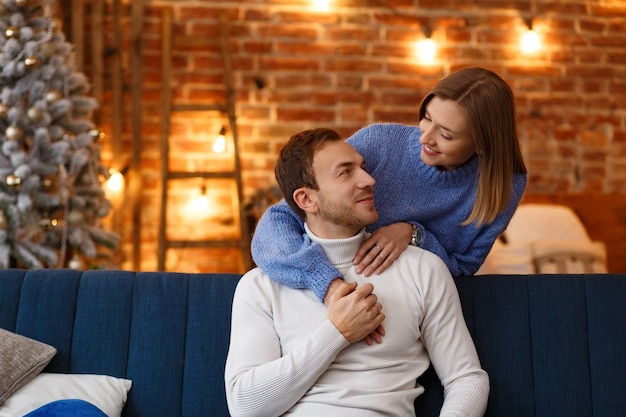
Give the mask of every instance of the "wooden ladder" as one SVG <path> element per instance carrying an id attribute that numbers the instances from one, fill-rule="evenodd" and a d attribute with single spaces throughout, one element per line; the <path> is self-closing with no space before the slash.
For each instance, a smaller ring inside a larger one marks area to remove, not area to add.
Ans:
<path id="1" fill-rule="evenodd" d="M 162 93 L 161 146 L 161 179 L 160 218 L 158 244 L 158 271 L 166 271 L 166 254 L 169 249 L 194 248 L 238 248 L 241 252 L 240 272 L 244 272 L 251 268 L 252 262 L 249 249 L 250 241 L 248 220 L 240 206 L 243 200 L 238 137 L 235 109 L 235 94 L 233 82 L 229 43 L 229 24 L 225 14 L 220 15 L 220 39 L 207 39 L 180 35 L 173 33 L 173 15 L 171 7 L 163 10 L 162 45 Z M 236 186 L 238 211 L 239 239 L 173 240 L 167 237 L 168 192 L 168 182 L 172 180 L 193 178 L 206 180 L 217 179 L 233 180 Z M 203 171 L 183 172 L 170 170 L 169 162 L 170 152 L 170 133 L 172 112 L 218 112 L 227 117 L 233 144 L 234 166 L 232 171 L 212 172 L 208 166 Z M 225 96 L 223 101 L 210 104 L 173 104 L 171 81 L 172 73 L 172 52 L 175 47 L 196 48 L 204 48 L 219 44 L 223 63 Z"/>

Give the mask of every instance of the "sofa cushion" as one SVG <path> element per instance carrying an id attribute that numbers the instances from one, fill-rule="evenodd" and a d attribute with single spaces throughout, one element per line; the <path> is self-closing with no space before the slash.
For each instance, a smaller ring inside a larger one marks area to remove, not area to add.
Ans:
<path id="1" fill-rule="evenodd" d="M 51 346 L 12 332 L 10 332 L 4 329 L 0 329 L 0 405 L 4 403 L 10 396 L 38 375 L 49 362 L 56 353 L 56 349 Z"/>
<path id="2" fill-rule="evenodd" d="M 110 417 L 119 417 L 127 399 L 127 394 L 133 384 L 130 380 L 103 375 L 41 373 L 12 396 L 6 400 L 5 404 L 0 407 L 0 417 L 11 416 L 22 416 L 47 404 L 55 401 L 67 399 L 77 399 L 89 402 Z"/>

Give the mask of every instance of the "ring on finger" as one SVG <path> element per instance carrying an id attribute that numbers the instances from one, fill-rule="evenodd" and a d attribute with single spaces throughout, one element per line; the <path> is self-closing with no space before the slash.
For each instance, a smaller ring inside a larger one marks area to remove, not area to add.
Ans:
<path id="1" fill-rule="evenodd" d="M 377 250 L 382 251 L 382 250 L 376 243 L 374 246 Z"/>

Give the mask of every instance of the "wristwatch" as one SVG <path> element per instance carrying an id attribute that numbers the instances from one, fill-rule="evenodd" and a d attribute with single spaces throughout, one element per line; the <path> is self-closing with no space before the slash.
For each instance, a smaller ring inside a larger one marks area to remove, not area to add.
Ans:
<path id="1" fill-rule="evenodd" d="M 423 236 L 421 228 L 417 225 L 416 224 L 412 224 L 413 228 L 413 231 L 410 244 L 413 246 L 419 246 L 422 242 Z"/>

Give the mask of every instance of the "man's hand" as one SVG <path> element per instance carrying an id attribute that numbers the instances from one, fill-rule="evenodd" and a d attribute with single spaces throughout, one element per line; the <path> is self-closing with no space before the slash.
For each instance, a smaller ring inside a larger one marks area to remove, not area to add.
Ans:
<path id="1" fill-rule="evenodd" d="M 382 227 L 375 231 L 360 247 L 355 256 L 354 262 L 357 274 L 363 273 L 366 277 L 370 276 L 375 272 L 379 274 L 389 267 L 400 255 L 407 247 L 410 243 L 413 229 L 409 223 L 401 222 Z"/>
<path id="2" fill-rule="evenodd" d="M 374 343 L 381 344 L 382 342 L 382 338 L 385 334 L 385 332 L 384 328 L 381 323 L 374 331 L 373 331 L 367 336 L 364 338 L 364 342 L 368 345 L 370 346 L 374 344 Z"/>
<path id="3" fill-rule="evenodd" d="M 367 283 L 357 288 L 357 282 L 347 283 L 341 280 L 333 280 L 325 297 L 325 302 L 328 307 L 328 318 L 349 342 L 352 343 L 359 341 L 367 337 L 371 337 L 377 341 L 376 337 L 368 336 L 380 327 L 385 317 L 382 311 L 382 305 L 378 302 L 377 297 L 373 292 L 373 284 Z M 380 339 L 380 334 L 376 333 L 379 341 Z M 384 334 L 384 328 L 381 333 Z M 372 344 L 371 340 L 368 344 Z"/>
<path id="4" fill-rule="evenodd" d="M 371 346 L 375 343 L 380 344 L 382 343 L 382 338 L 385 334 L 385 330 L 382 324 L 377 327 L 369 334 L 363 339 L 366 344 Z M 340 287 L 348 285 L 344 280 L 340 279 L 335 279 L 330 284 L 324 299 L 324 304 L 328 307 L 330 300 L 330 295 L 337 291 Z M 356 288 L 355 284 L 350 292 Z"/>
<path id="5" fill-rule="evenodd" d="M 337 278 L 330 283 L 330 284 L 327 290 L 326 294 L 324 298 L 324 303 L 327 307 L 328 306 L 330 301 L 330 295 L 332 294 L 344 285 L 347 285 L 343 279 Z"/>

